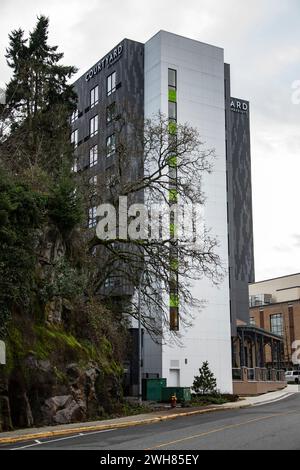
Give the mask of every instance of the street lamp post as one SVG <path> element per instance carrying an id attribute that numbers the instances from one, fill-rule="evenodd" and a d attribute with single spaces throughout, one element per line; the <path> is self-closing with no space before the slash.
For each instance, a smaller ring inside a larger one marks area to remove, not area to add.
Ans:
<path id="1" fill-rule="evenodd" d="M 138 289 L 138 398 L 140 405 L 142 402 L 142 350 L 142 337 L 141 316 L 141 290 L 143 279 L 144 273 L 144 269 L 143 269 L 140 277 Z"/>

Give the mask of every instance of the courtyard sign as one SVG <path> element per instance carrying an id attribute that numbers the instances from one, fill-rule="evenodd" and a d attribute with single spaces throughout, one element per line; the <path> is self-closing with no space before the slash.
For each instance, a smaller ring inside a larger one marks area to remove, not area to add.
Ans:
<path id="1" fill-rule="evenodd" d="M 88 71 L 85 78 L 87 82 L 92 78 L 95 76 L 104 69 L 110 66 L 116 62 L 121 56 L 123 51 L 123 44 L 120 44 L 115 48 L 108 54 L 95 65 L 92 69 Z"/>

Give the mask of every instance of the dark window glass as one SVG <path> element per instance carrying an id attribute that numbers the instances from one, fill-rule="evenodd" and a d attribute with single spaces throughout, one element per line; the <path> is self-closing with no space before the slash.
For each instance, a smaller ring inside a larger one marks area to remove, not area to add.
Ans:
<path id="1" fill-rule="evenodd" d="M 115 119 L 116 115 L 116 103 L 114 102 L 108 106 L 107 108 L 106 117 L 106 121 L 108 125 L 110 123 Z"/>
<path id="2" fill-rule="evenodd" d="M 179 313 L 178 308 L 174 307 L 171 307 L 170 310 L 170 330 L 173 331 L 179 331 Z"/>
<path id="3" fill-rule="evenodd" d="M 94 107 L 98 102 L 99 100 L 99 89 L 98 84 L 97 86 L 93 88 L 90 92 L 90 108 Z"/>
<path id="4" fill-rule="evenodd" d="M 270 326 L 271 332 L 278 335 L 283 336 L 283 315 L 281 314 L 270 315 Z"/>
<path id="5" fill-rule="evenodd" d="M 114 72 L 108 76 L 107 79 L 107 95 L 110 96 L 116 89 L 116 72 Z"/>
<path id="6" fill-rule="evenodd" d="M 97 224 L 97 217 L 96 215 L 97 209 L 95 206 L 93 208 L 92 206 L 89 210 L 88 227 L 91 228 L 95 227 Z"/>
<path id="7" fill-rule="evenodd" d="M 176 88 L 177 84 L 176 70 L 172 69 L 168 69 L 168 85 L 171 87 Z"/>
<path id="8" fill-rule="evenodd" d="M 106 153 L 107 157 L 108 157 L 114 153 L 115 153 L 115 135 L 113 134 L 108 137 L 107 136 L 106 143 Z"/>
<path id="9" fill-rule="evenodd" d="M 71 133 L 71 142 L 74 146 L 75 149 L 78 145 L 78 129 L 77 129 L 75 130 Z"/>
<path id="10" fill-rule="evenodd" d="M 97 115 L 90 119 L 90 138 L 98 133 L 98 115 Z"/>
<path id="11" fill-rule="evenodd" d="M 98 145 L 96 145 L 92 147 L 89 152 L 89 165 L 90 167 L 95 166 L 98 162 Z"/>
<path id="12" fill-rule="evenodd" d="M 169 101 L 168 104 L 168 111 L 169 119 L 173 120 L 177 120 L 177 114 L 176 103 Z"/>

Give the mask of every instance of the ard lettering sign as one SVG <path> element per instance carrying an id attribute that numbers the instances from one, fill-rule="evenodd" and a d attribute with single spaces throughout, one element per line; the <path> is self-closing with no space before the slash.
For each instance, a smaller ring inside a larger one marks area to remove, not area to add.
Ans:
<path id="1" fill-rule="evenodd" d="M 123 52 L 123 44 L 120 44 L 115 48 L 108 54 L 95 65 L 92 69 L 88 71 L 85 78 L 87 82 L 99 73 L 104 69 L 109 67 L 119 60 Z"/>
<path id="2" fill-rule="evenodd" d="M 235 99 L 231 99 L 231 110 L 234 112 L 242 113 L 243 114 L 247 114 L 249 110 L 249 106 L 247 102 Z"/>

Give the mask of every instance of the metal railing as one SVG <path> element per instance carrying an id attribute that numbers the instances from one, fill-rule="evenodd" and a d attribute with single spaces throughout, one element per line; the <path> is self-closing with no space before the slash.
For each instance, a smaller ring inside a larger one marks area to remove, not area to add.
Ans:
<path id="1" fill-rule="evenodd" d="M 232 379 L 235 381 L 241 381 L 243 380 L 242 375 L 242 369 L 240 368 L 233 368 L 232 371 Z"/>
<path id="2" fill-rule="evenodd" d="M 265 382 L 285 382 L 285 374 L 283 370 L 270 369 L 262 368 L 249 368 L 244 367 L 240 368 L 232 368 L 232 375 L 233 381 L 245 381 L 252 382 L 250 381 Z"/>

